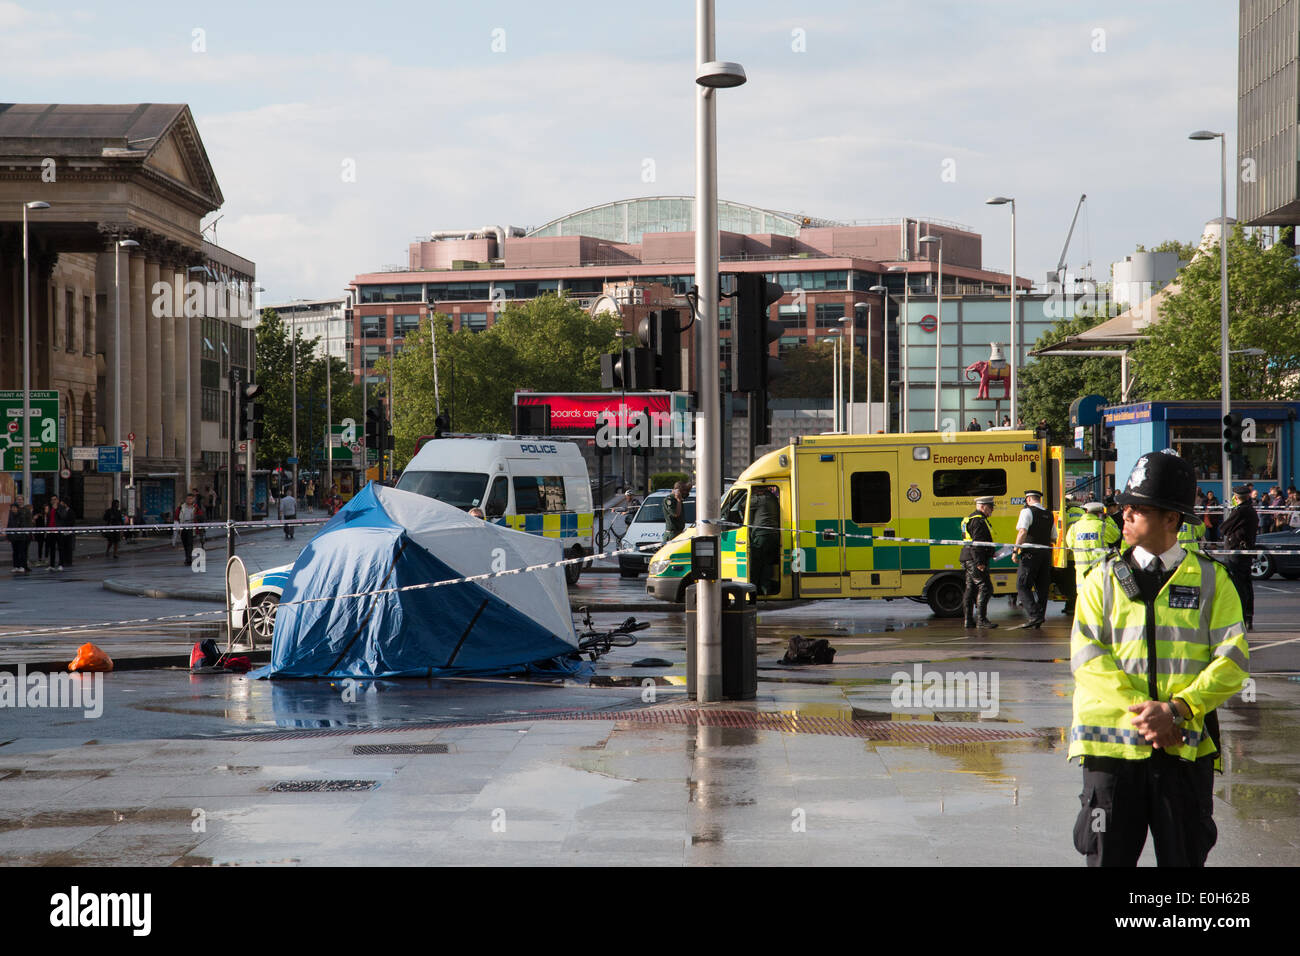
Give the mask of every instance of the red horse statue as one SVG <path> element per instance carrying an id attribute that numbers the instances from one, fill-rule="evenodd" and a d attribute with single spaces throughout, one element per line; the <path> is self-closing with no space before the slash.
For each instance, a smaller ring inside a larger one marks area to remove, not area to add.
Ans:
<path id="1" fill-rule="evenodd" d="M 992 368 L 987 360 L 980 360 L 966 367 L 965 372 L 968 379 L 979 378 L 980 386 L 976 397 L 981 400 L 986 400 L 990 399 L 989 388 L 991 381 L 999 381 L 1003 383 L 1004 392 L 1002 399 L 1009 399 L 1010 373 L 1009 366 L 1004 364 L 999 368 Z"/>

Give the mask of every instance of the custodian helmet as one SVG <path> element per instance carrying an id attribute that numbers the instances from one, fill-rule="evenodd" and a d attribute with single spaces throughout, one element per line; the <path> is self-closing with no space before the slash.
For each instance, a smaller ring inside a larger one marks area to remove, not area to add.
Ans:
<path id="1" fill-rule="evenodd" d="M 1179 513 L 1190 518 L 1196 517 L 1195 500 L 1197 485 L 1193 468 L 1185 459 L 1171 452 L 1162 451 L 1149 453 L 1139 458 L 1117 500 L 1120 505 L 1143 505 Z"/>

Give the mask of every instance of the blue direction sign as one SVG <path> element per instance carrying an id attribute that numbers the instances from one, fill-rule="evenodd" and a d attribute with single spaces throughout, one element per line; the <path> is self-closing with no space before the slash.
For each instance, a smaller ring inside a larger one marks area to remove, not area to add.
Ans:
<path id="1" fill-rule="evenodd" d="M 299 463 L 298 457 L 288 457 L 285 462 L 289 465 L 295 465 Z"/>
<path id="2" fill-rule="evenodd" d="M 122 472 L 123 468 L 122 448 L 118 445 L 111 446 L 97 446 L 98 459 L 97 466 L 100 473 Z"/>

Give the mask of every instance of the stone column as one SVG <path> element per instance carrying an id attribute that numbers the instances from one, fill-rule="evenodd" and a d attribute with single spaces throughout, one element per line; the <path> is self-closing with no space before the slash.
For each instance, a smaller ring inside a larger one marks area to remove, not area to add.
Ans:
<path id="1" fill-rule="evenodd" d="M 166 458 L 181 458 L 184 449 L 180 446 L 176 412 L 176 303 L 175 296 L 177 284 L 175 266 L 165 261 L 159 269 L 159 282 L 169 286 L 169 292 L 159 297 L 164 307 L 161 319 L 161 430 L 163 437 L 163 453 Z"/>
<path id="2" fill-rule="evenodd" d="M 186 389 L 190 371 L 188 355 L 190 347 L 189 323 L 184 310 L 184 284 L 187 277 L 185 264 L 181 263 L 174 266 L 173 280 L 174 288 L 173 300 L 174 304 L 174 383 L 175 387 L 174 408 L 176 455 L 183 460 L 186 454 L 187 442 L 191 433 L 186 402 Z"/>
<path id="3" fill-rule="evenodd" d="M 160 265 L 155 251 L 146 256 L 145 275 L 146 309 L 145 313 L 146 331 L 146 377 L 148 453 L 150 457 L 163 457 L 166 453 L 163 442 L 163 422 L 162 403 L 163 371 L 162 367 L 163 345 L 162 333 L 163 323 L 158 313 L 156 288 L 160 278 Z"/>
<path id="4" fill-rule="evenodd" d="M 130 358 L 130 372 L 123 381 L 130 384 L 131 403 L 126 432 L 135 432 L 137 467 L 141 460 L 154 454 L 155 450 L 146 448 L 148 414 L 147 387 L 148 368 L 147 357 L 147 324 L 146 319 L 147 301 L 145 257 L 137 250 L 133 250 L 129 257 L 129 269 L 124 265 L 124 277 L 129 270 Z M 126 287 L 122 290 L 124 310 L 128 299 Z"/>
<path id="5" fill-rule="evenodd" d="M 200 317 L 196 314 L 190 316 L 185 320 L 189 329 L 189 343 L 188 362 L 189 372 L 192 383 L 192 402 L 190 413 L 189 424 L 192 436 L 192 452 L 196 461 L 201 460 L 203 451 L 202 442 L 201 415 L 202 402 L 201 357 L 202 346 Z"/>

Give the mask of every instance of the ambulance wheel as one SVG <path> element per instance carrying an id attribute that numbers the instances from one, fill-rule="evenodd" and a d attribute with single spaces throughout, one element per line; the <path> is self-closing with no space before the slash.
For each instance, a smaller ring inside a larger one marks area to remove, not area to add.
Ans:
<path id="1" fill-rule="evenodd" d="M 250 612 L 249 623 L 250 628 L 258 643 L 272 644 L 275 617 L 280 599 L 278 595 L 271 593 L 255 598 Z"/>
<path id="2" fill-rule="evenodd" d="M 963 615 L 965 590 L 963 580 L 955 576 L 946 576 L 932 582 L 927 589 L 927 602 L 935 616 L 943 618 L 955 618 Z"/>
<path id="3" fill-rule="evenodd" d="M 576 585 L 579 579 L 583 565 L 582 563 L 566 564 L 564 569 L 566 582 L 569 586 Z M 570 559 L 583 557 L 583 549 L 579 546 L 575 546 L 565 557 Z"/>

